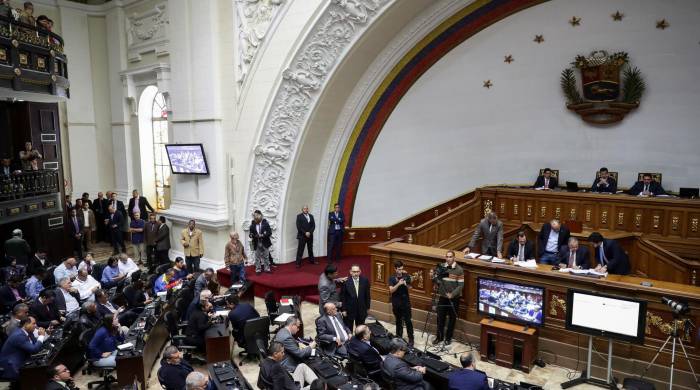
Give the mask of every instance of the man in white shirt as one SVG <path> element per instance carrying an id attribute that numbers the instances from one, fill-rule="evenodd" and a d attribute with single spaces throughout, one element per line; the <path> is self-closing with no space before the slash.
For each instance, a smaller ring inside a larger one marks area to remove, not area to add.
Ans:
<path id="1" fill-rule="evenodd" d="M 54 277 L 56 281 L 65 278 L 72 280 L 77 276 L 78 271 L 76 267 L 77 262 L 74 257 L 68 258 L 55 268 L 54 273 Z"/>
<path id="2" fill-rule="evenodd" d="M 87 300 L 94 301 L 94 292 L 101 288 L 101 284 L 90 275 L 87 272 L 86 268 L 81 268 L 78 273 L 77 277 L 71 284 L 73 288 L 77 289 L 81 300 Z"/>
<path id="3" fill-rule="evenodd" d="M 132 273 L 139 270 L 138 266 L 126 253 L 120 253 L 119 258 L 118 266 L 119 272 L 129 277 L 130 277 Z"/>
<path id="4" fill-rule="evenodd" d="M 58 280 L 58 286 L 56 293 L 56 297 L 55 301 L 56 307 L 60 310 L 65 310 L 66 313 L 70 313 L 74 311 L 79 309 L 79 301 L 71 294 L 77 294 L 77 289 L 72 288 L 70 278 L 63 278 Z"/>

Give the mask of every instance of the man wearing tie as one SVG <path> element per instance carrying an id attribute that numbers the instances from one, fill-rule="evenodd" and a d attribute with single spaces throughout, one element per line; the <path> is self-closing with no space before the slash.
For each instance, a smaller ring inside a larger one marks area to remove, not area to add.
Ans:
<path id="1" fill-rule="evenodd" d="M 31 316 L 21 320 L 18 327 L 9 337 L 5 342 L 0 353 L 0 366 L 3 370 L 1 375 L 3 379 L 7 379 L 13 381 L 19 379 L 19 370 L 23 367 L 25 362 L 30 359 L 31 355 L 39 351 L 42 347 L 43 342 L 46 336 L 44 328 L 38 328 L 36 339 L 34 333 L 36 326 L 36 320 Z"/>
<path id="2" fill-rule="evenodd" d="M 594 244 L 595 257 L 597 262 L 596 271 L 610 274 L 627 275 L 630 271 L 630 263 L 627 255 L 621 246 L 614 240 L 608 239 L 604 239 L 600 233 L 594 232 L 588 237 L 588 241 Z"/>
<path id="3" fill-rule="evenodd" d="M 614 178 L 611 177 L 607 168 L 603 167 L 599 169 L 598 177 L 594 181 L 591 188 L 591 192 L 607 193 L 613 193 L 613 194 L 617 192 L 617 184 Z"/>
<path id="4" fill-rule="evenodd" d="M 84 222 L 82 218 L 77 214 L 77 210 L 75 208 L 70 210 L 70 215 L 68 223 L 70 229 L 69 229 L 73 243 L 73 249 L 74 253 L 78 258 L 82 259 L 83 257 L 82 243 Z"/>
<path id="5" fill-rule="evenodd" d="M 105 225 L 107 226 L 110 236 L 111 241 L 113 248 L 113 254 L 117 254 L 121 252 L 125 252 L 126 250 L 123 240 L 122 232 L 120 228 L 123 218 L 121 213 L 117 212 L 115 208 L 111 204 L 108 208 L 108 216 L 105 220 Z"/>
<path id="6" fill-rule="evenodd" d="M 378 373 L 381 368 L 382 357 L 378 350 L 370 344 L 371 330 L 365 325 L 358 325 L 355 330 L 354 337 L 351 338 L 347 345 L 348 353 L 357 360 L 360 361 L 370 377 L 373 377 L 372 373 Z"/>
<path id="7" fill-rule="evenodd" d="M 328 355 L 338 355 L 342 357 L 347 357 L 347 350 L 345 345 L 349 340 L 350 329 L 345 326 L 342 319 L 342 316 L 338 313 L 336 305 L 332 302 L 328 302 L 323 306 L 325 314 L 316 320 L 317 337 L 321 342 L 321 346 Z"/>
<path id="8" fill-rule="evenodd" d="M 558 188 L 558 181 L 556 177 L 552 177 L 552 172 L 550 168 L 544 168 L 543 174 L 538 177 L 534 185 L 534 189 L 548 190 L 552 190 Z"/>
<path id="9" fill-rule="evenodd" d="M 328 263 L 335 261 L 340 261 L 342 253 L 342 245 L 344 230 L 344 221 L 345 223 L 344 215 L 338 203 L 334 204 L 334 211 L 329 213 L 328 242 Z"/>
<path id="10" fill-rule="evenodd" d="M 580 245 L 578 239 L 574 237 L 570 237 L 568 240 L 568 244 L 562 247 L 559 256 L 559 268 L 590 269 L 590 256 L 588 248 L 586 246 Z"/>
<path id="11" fill-rule="evenodd" d="M 170 240 L 170 235 L 169 228 L 166 222 L 166 218 L 164 216 L 160 216 L 159 219 L 158 229 L 155 240 L 156 246 L 156 258 L 158 264 L 166 264 L 170 263 L 169 255 L 169 251 L 171 247 Z"/>
<path id="12" fill-rule="evenodd" d="M 151 270 L 155 268 L 156 239 L 159 226 L 158 222 L 156 220 L 156 213 L 150 213 L 148 217 L 148 221 L 144 227 L 144 240 L 146 248 L 146 256 L 148 269 Z"/>
<path id="13" fill-rule="evenodd" d="M 364 324 L 370 305 L 370 297 L 369 282 L 367 278 L 361 275 L 361 270 L 359 265 L 353 264 L 350 270 L 350 276 L 343 284 L 341 288 L 340 295 L 345 325 L 350 329 L 358 325 Z"/>
<path id="14" fill-rule="evenodd" d="M 309 262 L 313 264 L 318 264 L 314 257 L 313 250 L 313 235 L 315 228 L 315 221 L 313 216 L 309 212 L 308 206 L 304 206 L 302 209 L 302 213 L 298 214 L 296 220 L 298 245 L 296 257 L 296 267 L 299 268 L 301 267 L 303 253 L 305 246 L 308 250 Z"/>
<path id="15" fill-rule="evenodd" d="M 508 251 L 508 258 L 514 261 L 524 261 L 536 258 L 535 257 L 534 254 L 533 244 L 527 240 L 526 235 L 524 231 L 519 231 L 516 238 L 510 243 Z"/>
<path id="16" fill-rule="evenodd" d="M 643 180 L 635 183 L 633 187 L 629 191 L 629 195 L 634 195 L 648 197 L 661 195 L 665 195 L 666 193 L 662 186 L 659 183 L 652 179 L 652 175 L 648 173 L 643 173 Z"/>
<path id="17" fill-rule="evenodd" d="M 478 226 L 477 226 L 469 244 L 464 250 L 465 253 L 469 253 L 471 249 L 475 246 L 478 239 L 483 237 L 482 246 L 482 254 L 493 256 L 502 257 L 503 233 L 503 225 L 494 212 L 489 212 L 486 218 L 482 219 Z"/>
<path id="18" fill-rule="evenodd" d="M 92 209 L 95 215 L 95 221 L 102 221 L 106 218 L 107 214 L 108 201 L 104 198 L 104 194 L 102 192 L 98 192 L 97 198 L 92 201 Z M 99 223 L 97 225 L 97 234 L 96 241 L 99 242 L 104 241 L 108 241 L 108 235 L 107 237 L 105 226 Z"/>
<path id="19" fill-rule="evenodd" d="M 123 202 L 118 200 L 117 198 L 117 194 L 115 192 L 111 192 L 110 196 L 109 205 L 113 207 L 120 215 L 121 213 L 120 229 L 123 228 L 122 223 L 124 223 L 127 216 L 127 213 L 125 208 Z"/>

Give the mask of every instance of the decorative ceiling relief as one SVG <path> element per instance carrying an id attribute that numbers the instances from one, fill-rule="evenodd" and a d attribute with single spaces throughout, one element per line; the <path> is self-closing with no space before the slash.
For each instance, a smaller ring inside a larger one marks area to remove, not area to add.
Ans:
<path id="1" fill-rule="evenodd" d="M 153 9 L 142 13 L 133 13 L 126 18 L 126 24 L 128 60 L 131 62 L 137 62 L 141 60 L 141 55 L 150 52 L 154 52 L 158 56 L 167 55 L 169 41 L 168 30 L 169 18 L 167 4 L 164 2 L 156 5 Z"/>
<path id="2" fill-rule="evenodd" d="M 262 130 L 259 143 L 254 149 L 255 154 L 250 191 L 248 195 L 247 208 L 249 215 L 255 210 L 260 210 L 269 223 L 273 231 L 272 239 L 276 250 L 275 255 L 279 256 L 283 241 L 279 236 L 281 219 L 284 208 L 284 195 L 288 182 L 291 165 L 299 137 L 302 132 L 305 121 L 311 110 L 316 104 L 331 71 L 356 39 L 359 39 L 377 14 L 390 0 L 333 0 L 326 8 L 308 35 L 305 42 L 290 63 L 290 67 L 283 71 L 283 78 L 278 88 L 270 110 L 270 114 Z M 243 222 L 243 229 L 248 231 L 250 219 Z"/>
<path id="3" fill-rule="evenodd" d="M 271 23 L 279 12 L 285 0 L 235 0 L 238 33 L 238 56 L 236 56 L 237 76 L 237 83 L 242 84 L 256 55 L 270 28 Z"/>

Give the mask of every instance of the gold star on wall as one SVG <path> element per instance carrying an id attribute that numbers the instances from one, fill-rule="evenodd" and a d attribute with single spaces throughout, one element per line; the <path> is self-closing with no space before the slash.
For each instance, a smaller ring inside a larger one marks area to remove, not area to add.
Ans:
<path id="1" fill-rule="evenodd" d="M 487 80 L 483 82 L 483 87 L 489 89 L 493 86 L 493 82 L 492 84 L 491 80 Z"/>
<path id="2" fill-rule="evenodd" d="M 625 15 L 618 10 L 616 13 L 612 14 L 611 17 L 612 17 L 614 21 L 621 21 Z"/>
<path id="3" fill-rule="evenodd" d="M 572 27 L 579 26 L 581 21 L 581 19 L 580 17 L 572 16 L 573 17 L 569 20 L 569 24 L 573 25 L 572 26 Z"/>
<path id="4" fill-rule="evenodd" d="M 513 62 L 514 60 L 513 56 L 509 54 L 510 55 L 506 55 L 504 59 L 504 62 L 509 64 Z"/>
<path id="5" fill-rule="evenodd" d="M 666 20 L 667 19 L 663 19 L 656 22 L 656 27 L 657 29 L 661 29 L 663 30 L 671 26 L 670 25 Z"/>
<path id="6" fill-rule="evenodd" d="M 543 35 L 535 35 L 535 37 L 533 41 L 539 44 L 540 43 L 544 42 L 544 40 Z"/>

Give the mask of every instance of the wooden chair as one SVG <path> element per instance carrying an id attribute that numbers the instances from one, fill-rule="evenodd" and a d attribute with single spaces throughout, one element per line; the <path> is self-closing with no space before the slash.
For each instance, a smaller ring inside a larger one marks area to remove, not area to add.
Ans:
<path id="1" fill-rule="evenodd" d="M 550 169 L 551 171 L 551 177 L 556 178 L 558 179 L 559 175 L 559 170 L 557 169 Z M 544 172 L 544 168 L 541 168 L 539 171 L 539 176 L 542 176 Z"/>
<path id="2" fill-rule="evenodd" d="M 662 173 L 649 173 L 654 181 L 655 181 L 660 185 L 662 185 Z M 644 174 L 648 173 L 646 172 L 641 172 L 639 173 L 638 174 L 638 180 L 636 181 L 642 181 L 643 179 Z"/>

